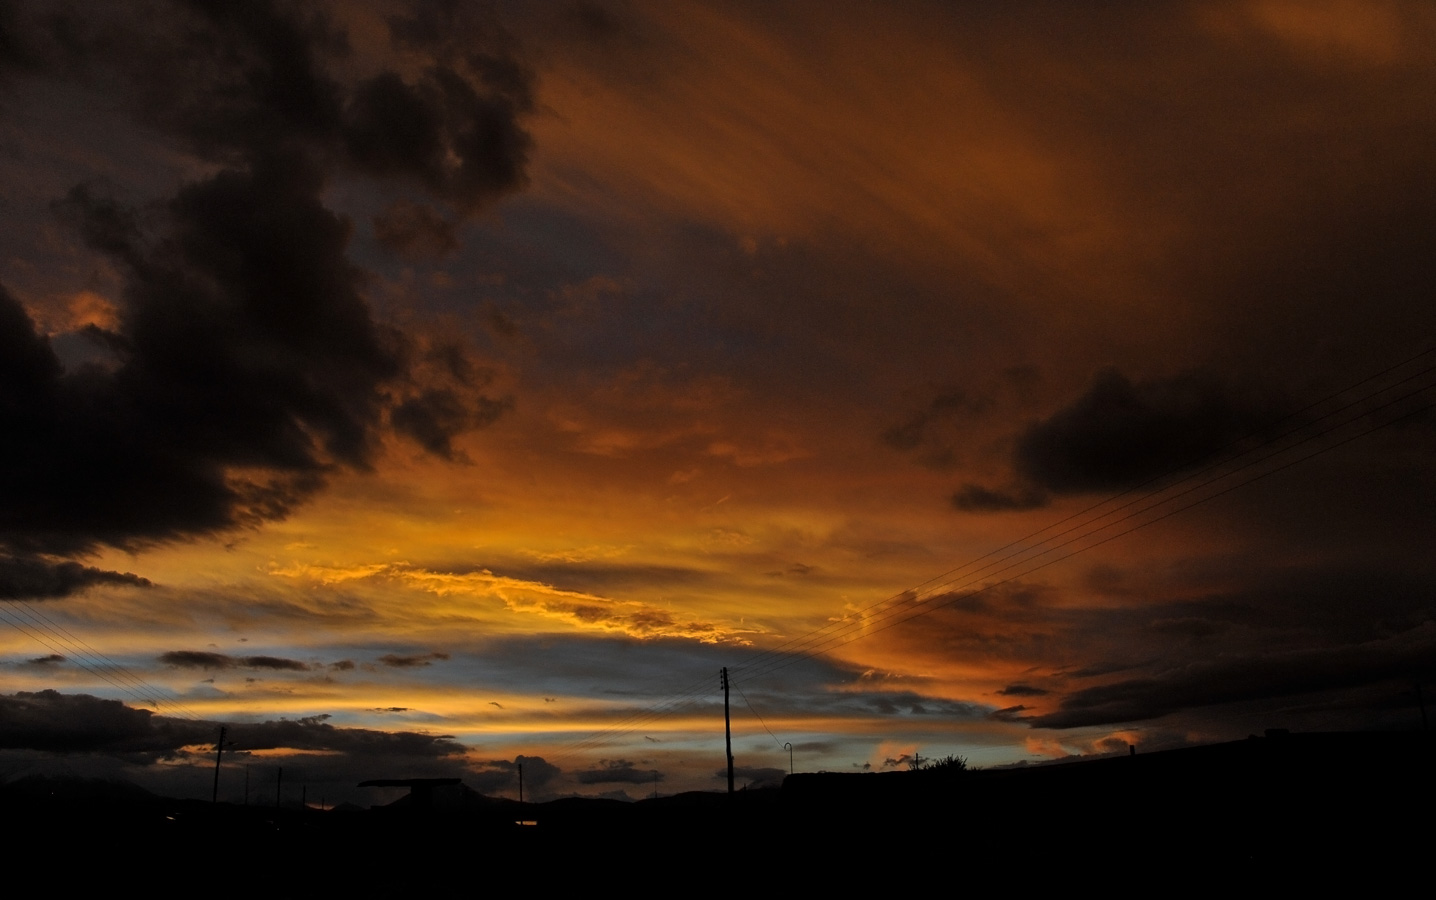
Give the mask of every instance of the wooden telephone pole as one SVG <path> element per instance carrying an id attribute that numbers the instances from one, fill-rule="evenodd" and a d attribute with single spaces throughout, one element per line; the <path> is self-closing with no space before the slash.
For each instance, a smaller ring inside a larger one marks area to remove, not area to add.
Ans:
<path id="1" fill-rule="evenodd" d="M 724 694 L 725 734 L 726 739 L 727 773 L 728 794 L 732 795 L 734 791 L 734 763 L 731 745 L 731 724 L 729 704 L 729 680 L 727 668 L 723 667 L 721 671 L 721 682 Z"/>
<path id="2" fill-rule="evenodd" d="M 212 803 L 217 803 L 217 797 L 219 784 L 222 755 L 222 749 L 226 734 L 226 727 L 222 725 L 220 727 L 219 739 L 216 744 L 216 764 L 214 776 L 212 799 Z"/>

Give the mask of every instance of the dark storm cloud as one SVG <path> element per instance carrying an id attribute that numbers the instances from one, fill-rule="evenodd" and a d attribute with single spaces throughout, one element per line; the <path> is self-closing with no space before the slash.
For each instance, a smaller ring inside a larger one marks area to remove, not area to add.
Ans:
<path id="1" fill-rule="evenodd" d="M 579 0 L 564 8 L 564 23 L 572 27 L 593 41 L 609 41 L 625 32 L 625 23 L 611 11 L 598 4 Z"/>
<path id="2" fill-rule="evenodd" d="M 466 777 L 466 781 L 476 790 L 484 794 L 493 794 L 517 788 L 519 770 L 522 766 L 524 784 L 528 797 L 545 796 L 547 786 L 553 782 L 561 772 L 560 768 L 539 757 L 519 755 L 513 760 L 492 760 L 474 763 Z"/>
<path id="3" fill-rule="evenodd" d="M 952 505 L 961 510 L 971 512 L 991 512 L 1028 510 L 1044 507 L 1051 501 L 1047 492 L 1029 485 L 1000 488 L 992 488 L 970 483 L 960 488 L 951 498 Z"/>
<path id="4" fill-rule="evenodd" d="M 310 665 L 297 660 L 263 655 L 243 657 L 234 657 L 219 653 L 204 651 L 171 651 L 161 655 L 157 660 L 162 664 L 179 668 L 216 669 L 244 668 L 251 669 L 264 669 L 280 671 L 310 671 Z"/>
<path id="5" fill-rule="evenodd" d="M 985 440 L 982 436 L 993 419 L 1015 415 L 1031 403 L 1034 387 L 1042 380 L 1036 366 L 1008 366 L 995 374 L 963 386 L 932 384 L 907 392 L 913 402 L 905 415 L 880 434 L 880 438 L 887 446 L 906 453 L 922 466 L 937 470 L 962 469 Z M 980 512 L 1029 509 L 1045 505 L 1048 501 L 1045 492 L 1029 484 L 997 489 L 968 483 L 952 496 L 952 502 L 958 509 Z"/>
<path id="6" fill-rule="evenodd" d="M 396 405 L 390 413 L 390 421 L 396 431 L 409 437 L 435 456 L 452 461 L 457 459 L 452 443 L 453 437 L 466 430 L 491 424 L 512 407 L 512 400 L 481 397 L 465 401 L 454 390 L 433 387 Z"/>
<path id="7" fill-rule="evenodd" d="M 50 654 L 45 656 L 30 659 L 27 664 L 33 666 L 49 666 L 65 662 L 67 658 L 58 654 Z"/>
<path id="8" fill-rule="evenodd" d="M 0 8 L 0 75 L 4 75 L 10 69 L 24 67 L 28 62 L 22 50 L 18 32 L 19 27 L 17 11 L 14 7 L 7 5 Z"/>
<path id="9" fill-rule="evenodd" d="M 951 496 L 953 507 L 968 512 L 1020 511 L 1045 507 L 1053 494 L 1118 491 L 1205 462 L 1242 439 L 1256 434 L 1280 418 L 1272 393 L 1234 384 L 1207 372 L 1195 370 L 1135 382 L 1114 368 L 1099 372 L 1084 394 L 1046 418 L 1031 425 L 1017 436 L 1011 460 L 1016 482 L 1000 488 L 968 482 Z"/>
<path id="10" fill-rule="evenodd" d="M 1163 633 L 1202 638 L 1218 634 L 1230 627 L 1230 623 L 1198 616 L 1186 616 L 1182 617 L 1159 619 L 1151 623 L 1152 630 Z"/>
<path id="11" fill-rule="evenodd" d="M 989 714 L 988 718 L 1001 722 L 1015 722 L 1023 720 L 1022 713 L 1032 708 L 1025 705 L 1020 704 L 995 710 Z"/>
<path id="12" fill-rule="evenodd" d="M 268 656 L 249 656 L 240 659 L 240 664 L 247 668 L 279 670 L 284 671 L 309 671 L 309 665 L 299 661 L 285 658 Z"/>
<path id="13" fill-rule="evenodd" d="M 445 219 L 430 207 L 401 200 L 394 203 L 373 219 L 375 237 L 381 245 L 393 253 L 408 258 L 441 257 L 459 248 L 455 224 Z"/>
<path id="14" fill-rule="evenodd" d="M 378 178 L 409 182 L 467 214 L 524 183 L 530 141 L 519 120 L 532 106 L 530 72 L 516 60 L 496 23 L 476 21 L 476 13 L 459 6 L 412 16 L 391 18 L 391 42 L 435 59 L 407 79 L 389 69 L 352 84 L 341 80 L 330 68 L 352 54 L 346 34 L 317 7 L 267 2 L 239 4 L 162 2 L 148 5 L 22 4 L 16 25 L 18 47 L 58 74 L 122 93 L 145 123 L 183 140 L 188 151 L 231 166 L 283 148 L 302 149 L 333 165 Z M 413 23 L 422 15 L 443 17 L 443 27 L 414 28 Z M 470 43 L 463 53 L 453 47 Z"/>
<path id="15" fill-rule="evenodd" d="M 326 722 L 327 716 L 316 716 L 292 720 L 281 720 L 252 724 L 237 724 L 229 727 L 227 742 L 232 741 L 235 751 L 286 749 L 339 752 L 361 759 L 381 760 L 390 758 L 437 759 L 463 756 L 467 750 L 450 736 L 411 732 L 389 732 L 334 726 Z"/>
<path id="16" fill-rule="evenodd" d="M 429 666 L 435 661 L 441 661 L 450 659 L 449 653 L 435 651 L 422 654 L 387 654 L 379 658 L 379 662 L 389 667 L 398 668 L 412 668 Z"/>
<path id="17" fill-rule="evenodd" d="M 335 176 L 346 172 L 410 183 L 466 215 L 523 183 L 528 141 L 519 118 L 531 105 L 526 69 L 482 41 L 457 56 L 446 49 L 477 34 L 459 17 L 444 34 L 443 60 L 405 81 L 392 70 L 349 85 L 330 70 L 348 52 L 345 34 L 313 8 L 257 2 L 239 5 L 166 3 L 114 6 L 23 4 L 6 19 L 5 37 L 42 77 L 74 81 L 118 98 L 143 122 L 220 168 L 162 202 L 139 206 L 104 184 L 77 185 L 55 208 L 87 246 L 116 263 L 124 287 L 114 331 L 95 330 L 117 356 L 117 366 L 65 369 L 18 301 L 0 287 L 0 461 L 0 544 L 20 553 L 69 553 L 205 534 L 282 517 L 317 491 L 336 467 L 367 468 L 386 422 L 439 456 L 453 457 L 450 441 L 457 432 L 491 422 L 507 408 L 505 402 L 414 383 L 412 341 L 375 320 L 359 289 L 363 274 L 346 259 L 352 226 L 323 205 L 324 192 Z M 117 578 L 92 570 L 54 570 L 56 580 Z M 412 28 L 394 39 L 423 51 Z"/>
<path id="18" fill-rule="evenodd" d="M 596 784 L 619 783 L 642 784 L 665 780 L 663 773 L 654 769 L 642 770 L 637 768 L 637 763 L 624 759 L 616 760 L 601 760 L 596 768 L 576 772 L 575 776 L 581 784 Z"/>
<path id="19" fill-rule="evenodd" d="M 1134 382 L 1113 368 L 1099 373 L 1085 394 L 1068 406 L 1028 429 L 1018 440 L 1013 459 L 1018 473 L 1040 488 L 1058 493 L 1120 490 L 1171 470 L 1195 465 L 1275 419 L 1270 402 L 1238 389 L 1207 373 L 1193 371 L 1170 377 Z"/>
<path id="20" fill-rule="evenodd" d="M 883 442 L 898 450 L 915 452 L 919 461 L 930 467 L 940 469 L 952 467 L 957 462 L 958 425 L 985 412 L 993 405 L 993 398 L 975 395 L 963 390 L 952 390 L 935 395 L 927 404 L 881 434 Z"/>
<path id="21" fill-rule="evenodd" d="M 799 563 L 795 563 L 784 570 L 776 570 L 764 573 L 766 577 L 779 578 L 787 576 L 797 576 L 801 577 L 811 575 L 815 572 L 819 571 L 818 567 Z"/>
<path id="22" fill-rule="evenodd" d="M 233 657 L 215 652 L 199 651 L 171 651 L 163 654 L 157 659 L 163 664 L 181 668 L 220 669 L 232 667 L 236 662 Z"/>
<path id="23" fill-rule="evenodd" d="M 938 716 L 958 720 L 975 720 L 983 717 L 987 708 L 977 704 L 931 697 L 911 691 L 894 691 L 890 692 L 845 692 L 839 702 L 833 704 L 835 709 L 858 707 L 886 716 Z"/>
<path id="24" fill-rule="evenodd" d="M 468 213 L 524 182 L 523 170 L 531 142 L 516 122 L 519 114 L 528 110 L 528 97 L 503 94 L 493 89 L 496 83 L 506 90 L 513 87 L 503 73 L 497 73 L 480 63 L 474 67 L 486 84 L 481 92 L 460 72 L 443 65 L 433 67 L 414 85 L 406 84 L 396 73 L 384 73 L 359 86 L 350 102 L 343 137 L 350 162 L 373 176 L 406 179 Z"/>
<path id="25" fill-rule="evenodd" d="M 68 753 L 107 752 L 141 759 L 174 756 L 190 746 L 212 746 L 218 735 L 218 723 L 176 719 L 84 694 L 70 695 L 50 690 L 0 695 L 0 749 L 21 749 Z M 409 761 L 417 763 L 451 760 L 458 763 L 467 751 L 449 736 L 406 732 L 384 732 L 328 725 L 326 715 L 298 719 L 227 725 L 226 750 L 240 754 L 263 750 L 327 751 L 342 754 L 357 764 L 377 767 Z"/>
<path id="26" fill-rule="evenodd" d="M 988 714 L 992 719 L 1053 728 L 1108 725 L 1172 716 L 1173 727 L 1231 729 L 1234 715 L 1249 715 L 1259 729 L 1278 717 L 1291 722 L 1295 707 L 1310 708 L 1300 722 L 1322 728 L 1361 728 L 1388 723 L 1370 696 L 1385 696 L 1436 675 L 1436 637 L 1432 637 L 1432 584 L 1423 564 L 1375 568 L 1367 560 L 1270 567 L 1270 560 L 1256 554 L 1166 573 L 1154 578 L 1107 574 L 1107 581 L 1123 585 L 1120 596 L 1150 599 L 1091 607 L 1070 604 L 1068 591 L 1015 584 L 930 599 L 928 613 L 887 631 L 892 650 L 914 659 L 963 659 L 967 664 L 1034 673 L 993 691 L 1023 702 Z M 1054 647 L 1073 665 L 1053 664 Z"/>
<path id="27" fill-rule="evenodd" d="M 982 721 L 992 706 L 933 696 L 910 688 L 911 683 L 894 690 L 874 689 L 874 679 L 865 677 L 864 670 L 822 659 L 788 655 L 780 676 L 767 676 L 750 681 L 743 668 L 744 660 L 763 654 L 760 648 L 701 644 L 671 638 L 646 639 L 561 635 L 511 636 L 488 641 L 463 658 L 468 681 L 492 685 L 494 690 L 511 690 L 516 687 L 552 698 L 554 689 L 564 691 L 564 708 L 574 714 L 584 710 L 601 719 L 617 718 L 661 696 L 658 691 L 682 672 L 684 678 L 705 678 L 727 664 L 735 686 L 741 689 L 758 716 L 771 723 L 775 718 L 819 716 L 850 721 L 887 717 L 909 722 Z M 721 715 L 721 693 L 715 673 L 710 694 L 695 699 L 694 715 Z M 735 695 L 734 717 L 755 733 L 762 734 L 762 725 Z M 798 744 L 797 750 L 820 751 L 819 744 Z M 614 709 L 615 698 L 630 706 Z M 595 698 L 599 703 L 590 706 L 584 698 Z"/>
<path id="28" fill-rule="evenodd" d="M 128 707 L 118 701 L 104 700 L 87 695 L 65 695 L 52 690 L 37 692 L 21 692 L 11 695 L 0 695 L 0 748 L 69 752 L 108 750 L 120 752 L 166 752 L 176 749 L 198 734 L 182 729 L 179 734 L 157 724 L 153 713 Z"/>
<path id="29" fill-rule="evenodd" d="M 1029 719 L 1034 727 L 1063 728 L 1141 721 L 1196 707 L 1341 690 L 1385 681 L 1406 682 L 1427 680 L 1436 674 L 1436 627 L 1429 623 L 1389 638 L 1345 646 L 1226 656 L 1216 660 L 1202 660 L 1147 676 L 1079 690 L 1064 697 L 1057 711 Z"/>
<path id="30" fill-rule="evenodd" d="M 104 584 L 146 587 L 151 584 L 148 580 L 133 574 L 108 571 L 82 565 L 73 561 L 53 562 L 36 557 L 0 555 L 0 600 L 59 598 L 71 595 L 92 586 Z"/>
<path id="31" fill-rule="evenodd" d="M 998 691 L 998 694 L 1006 696 L 1042 696 L 1051 693 L 1047 690 L 1023 684 L 1012 684 Z"/>
<path id="32" fill-rule="evenodd" d="M 72 191 L 61 208 L 93 247 L 115 257 L 126 272 L 126 305 L 118 331 L 129 349 L 121 368 L 109 374 L 83 370 L 29 385 L 28 429 L 37 446 L 10 452 L 29 477 L 7 492 L 0 533 L 12 543 L 79 549 L 95 542 L 117 544 L 211 531 L 282 516 L 320 486 L 331 465 L 367 466 L 384 402 L 384 384 L 402 373 L 402 340 L 374 323 L 356 288 L 357 273 L 344 257 L 348 226 L 318 202 L 323 178 L 302 159 L 267 159 L 246 170 L 228 170 L 184 189 L 165 206 L 170 226 L 161 239 L 141 233 L 120 203 L 85 186 Z"/>

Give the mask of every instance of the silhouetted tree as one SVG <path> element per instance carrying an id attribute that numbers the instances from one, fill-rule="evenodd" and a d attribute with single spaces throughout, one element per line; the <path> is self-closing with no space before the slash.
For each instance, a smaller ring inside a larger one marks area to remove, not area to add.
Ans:
<path id="1" fill-rule="evenodd" d="M 911 771 L 953 773 L 969 771 L 969 767 L 965 757 L 950 754 L 945 757 L 937 759 L 924 759 L 915 754 L 909 767 Z"/>

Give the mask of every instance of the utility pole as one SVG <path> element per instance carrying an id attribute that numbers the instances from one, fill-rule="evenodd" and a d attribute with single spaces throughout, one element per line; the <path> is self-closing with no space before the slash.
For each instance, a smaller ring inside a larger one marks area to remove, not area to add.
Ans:
<path id="1" fill-rule="evenodd" d="M 217 803 L 217 798 L 219 783 L 223 744 L 226 734 L 226 727 L 222 724 L 220 727 L 219 739 L 216 745 L 216 764 L 214 776 L 212 799 L 212 803 Z"/>
<path id="2" fill-rule="evenodd" d="M 276 792 L 276 802 L 275 806 L 277 810 L 281 807 L 282 785 L 282 766 L 277 767 Z"/>
<path id="3" fill-rule="evenodd" d="M 524 801 L 523 767 L 522 763 L 517 763 L 518 777 L 518 785 L 519 801 L 522 805 Z"/>
<path id="4" fill-rule="evenodd" d="M 728 672 L 726 666 L 721 668 L 721 683 L 724 694 L 725 731 L 726 743 L 727 767 L 727 779 L 728 793 L 730 797 L 734 792 L 734 763 L 731 745 L 731 724 L 729 702 L 729 681 Z"/>

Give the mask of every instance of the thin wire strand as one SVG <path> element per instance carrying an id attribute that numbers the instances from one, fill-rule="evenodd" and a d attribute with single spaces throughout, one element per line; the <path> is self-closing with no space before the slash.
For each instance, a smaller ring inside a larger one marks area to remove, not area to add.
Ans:
<path id="1" fill-rule="evenodd" d="M 1127 495 L 1185 470 L 1200 461 L 1203 457 L 1193 457 L 1140 483 L 1101 500 L 1012 542 L 967 562 L 904 591 L 891 595 L 849 615 L 858 615 L 891 602 L 900 601 L 905 595 L 919 591 L 934 582 L 948 577 L 986 559 L 1023 544 L 1052 529 L 1083 516 Z M 1272 427 L 1288 421 L 1426 356 L 1436 353 L 1436 347 L 1432 347 L 1296 410 L 1273 422 Z M 788 640 L 765 652 L 781 653 L 792 644 L 832 626 L 823 626 L 808 633 Z M 1254 431 L 1223 446 L 1216 453 L 1224 453 L 1260 435 L 1261 431 Z M 1387 386 L 1355 402 L 1360 402 L 1391 388 Z M 1432 368 L 1427 368 L 1412 378 L 1431 372 Z"/>
<path id="2" fill-rule="evenodd" d="M 1363 411 L 1314 435 L 1310 435 L 1263 456 L 1150 504 L 1132 513 L 1101 525 L 1097 523 L 1133 505 L 1162 495 L 1225 464 L 1239 460 L 1243 456 L 1261 449 L 1282 438 L 1290 436 L 1302 429 L 1295 429 L 1228 459 L 1196 471 L 1181 479 L 1075 525 L 1030 546 L 1016 550 L 960 577 L 946 580 L 930 579 L 919 589 L 910 589 L 898 595 L 899 602 L 873 604 L 821 629 L 814 630 L 795 646 L 788 642 L 785 656 L 799 650 L 805 653 L 823 648 L 834 638 L 852 630 L 900 613 L 904 610 L 922 602 L 929 596 L 966 578 L 968 585 L 980 580 L 979 575 L 985 572 L 984 578 L 999 574 L 1025 562 L 1070 545 L 1076 541 L 1196 490 L 1211 484 L 1347 426 L 1357 421 L 1430 389 L 1434 385 L 1426 385 L 1404 394 L 1377 407 Z M 1087 529 L 1083 534 L 1038 552 L 1038 548 L 1080 529 Z M 765 664 L 764 655 L 734 668 L 748 671 Z M 1028 557 L 988 573 L 993 566 L 1024 555 Z M 1318 422 L 1356 404 L 1349 404 L 1314 421 Z M 889 607 L 874 618 L 863 615 L 885 606 Z M 1362 398 L 1367 400 L 1396 386 L 1391 385 Z M 1425 374 L 1436 371 L 1434 367 L 1417 374 Z M 965 566 L 949 571 L 948 575 L 962 570 Z M 1408 378 L 1396 383 L 1401 384 L 1412 379 Z M 1130 492 L 1108 499 L 1104 503 Z"/>
<path id="3" fill-rule="evenodd" d="M 1436 407 L 1427 405 L 1353 435 L 1343 440 L 1283 464 L 1270 470 L 1258 473 L 1245 480 L 1166 512 L 1159 516 L 1102 539 L 1090 545 L 1076 549 L 1069 553 L 964 594 L 953 593 L 945 599 L 866 631 L 823 648 L 826 651 L 873 635 L 944 608 L 963 599 L 974 597 L 1042 569 L 1086 552 L 1252 483 L 1280 472 L 1401 421 Z M 795 659 L 781 662 L 747 674 L 750 680 L 775 672 L 795 663 Z"/>
<path id="4" fill-rule="evenodd" d="M 1160 481 L 1185 468 L 1177 467 L 1152 478 L 1142 484 L 1118 493 L 1016 541 L 923 582 L 915 588 L 906 590 L 848 615 L 842 619 L 766 650 L 753 660 L 730 669 L 730 675 L 742 671 L 748 679 L 759 677 L 807 660 L 818 653 L 838 647 L 942 608 L 964 597 L 981 593 L 1082 553 L 1143 528 L 1198 505 L 1342 446 L 1350 442 L 1431 408 L 1427 406 L 1370 428 L 1295 460 L 1291 461 L 1184 505 L 1062 556 L 1040 564 L 983 587 L 978 590 L 912 611 L 913 607 L 944 587 L 948 587 L 960 579 L 947 579 L 952 575 L 1006 550 L 1019 545 L 1062 524 L 1085 515 L 1146 486 Z M 999 562 L 1030 553 L 1037 548 L 1078 528 L 1095 526 L 1078 536 L 990 574 L 997 574 L 1027 563 L 1092 536 L 1117 524 L 1232 476 L 1253 466 L 1289 452 L 1299 447 L 1430 389 L 1434 385 L 1425 385 L 1372 409 L 1365 410 L 1314 435 L 1309 435 L 1256 460 L 1250 461 L 1230 471 L 1224 472 L 1174 495 L 1162 499 L 1115 521 L 1096 526 L 1103 519 L 1132 505 L 1158 496 L 1182 485 L 1186 482 L 1293 435 L 1337 414 L 1355 407 L 1412 380 L 1435 371 L 1436 367 L 1428 367 L 1412 375 L 1380 388 L 1325 414 L 1310 422 L 1303 423 L 1244 451 L 1207 466 L 1172 483 L 1149 492 L 1133 501 L 1089 519 L 1085 524 L 1075 526 L 1034 545 L 1009 554 L 978 570 L 980 572 Z M 1287 421 L 1372 382 L 1436 351 L 1433 347 L 1361 380 L 1283 417 L 1279 422 Z M 695 702 L 696 698 L 691 697 L 686 699 L 680 697 L 664 701 L 651 712 L 636 713 L 628 719 L 644 722 L 664 717 Z M 912 612 L 900 620 L 888 622 L 855 635 L 830 635 L 823 637 L 825 632 L 849 632 L 858 625 L 872 625 L 874 621 L 882 623 L 905 612 Z M 605 737 L 604 744 L 611 743 L 634 728 L 614 727 L 602 733 Z M 891 604 L 892 608 L 875 620 L 852 620 L 864 613 Z M 1223 450 L 1234 449 L 1259 433 L 1253 433 L 1227 445 Z M 661 706 L 672 706 L 663 712 L 655 712 Z M 587 746 L 588 741 L 576 744 L 575 749 Z M 905 606 L 901 602 L 905 597 L 910 601 Z"/>
<path id="5" fill-rule="evenodd" d="M 18 631 L 41 644 L 57 655 L 63 656 L 66 648 L 50 643 L 33 624 L 16 614 L 14 610 L 0 605 L 0 617 Z M 78 666 L 134 699 L 154 706 L 158 709 L 162 704 L 153 698 L 140 695 L 125 685 L 115 681 L 104 672 L 78 660 L 71 660 Z"/>
<path id="6" fill-rule="evenodd" d="M 112 660 L 61 625 L 48 618 L 39 609 L 24 601 L 14 601 L 14 605 L 23 606 L 29 613 L 28 621 L 34 626 L 42 628 L 58 641 L 64 645 L 71 661 L 84 660 L 149 696 L 150 702 L 158 702 L 157 698 L 164 698 L 163 702 L 170 707 L 181 712 L 183 716 L 198 720 L 203 718 L 179 701 L 173 692 L 149 682 Z M 42 626 L 36 619 L 47 624 Z"/>
<path id="7" fill-rule="evenodd" d="M 733 688 L 738 691 L 745 704 L 773 739 L 780 749 L 783 749 L 782 743 L 767 725 L 763 718 L 752 705 L 741 688 L 732 680 L 731 675 L 729 681 Z"/>

